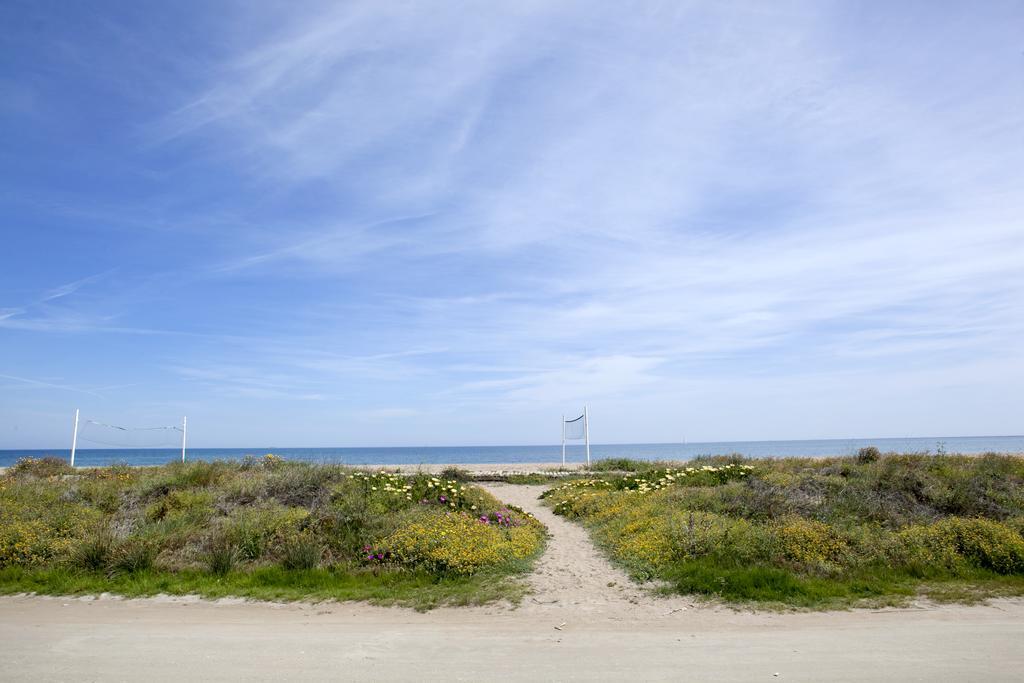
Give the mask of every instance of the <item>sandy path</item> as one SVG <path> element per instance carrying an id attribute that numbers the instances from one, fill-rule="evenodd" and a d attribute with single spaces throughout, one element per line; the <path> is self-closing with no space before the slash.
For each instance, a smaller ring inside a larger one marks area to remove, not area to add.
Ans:
<path id="1" fill-rule="evenodd" d="M 631 581 L 625 573 L 611 564 L 595 547 L 583 527 L 556 515 L 537 498 L 548 486 L 529 486 L 494 483 L 482 485 L 499 499 L 530 512 L 549 528 L 550 535 L 545 553 L 538 561 L 534 573 L 527 578 L 534 594 L 526 599 L 523 609 L 531 611 L 552 611 L 572 609 L 583 612 L 602 612 L 617 618 L 634 617 L 658 618 L 693 606 L 692 601 L 681 598 L 669 599 L 654 597 Z"/>
<path id="2" fill-rule="evenodd" d="M 4 680 L 46 681 L 67 680 L 410 680 L 531 681 L 636 680 L 713 681 L 736 680 L 856 681 L 865 680 L 952 680 L 1019 681 L 1024 662 L 1024 601 L 1000 601 L 988 606 L 833 613 L 763 614 L 694 609 L 652 621 L 570 609 L 546 615 L 524 610 L 445 609 L 424 613 L 354 604 L 289 605 L 146 600 L 80 600 L 31 597 L 0 597 L 0 658 Z"/>

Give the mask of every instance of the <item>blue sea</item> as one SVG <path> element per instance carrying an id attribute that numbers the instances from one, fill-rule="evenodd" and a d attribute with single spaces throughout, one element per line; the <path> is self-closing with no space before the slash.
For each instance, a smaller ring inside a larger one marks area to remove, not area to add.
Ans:
<path id="1" fill-rule="evenodd" d="M 741 454 L 748 457 L 843 456 L 854 455 L 861 447 L 874 446 L 885 452 L 918 453 L 955 453 L 974 454 L 987 452 L 1024 453 L 1024 436 L 974 436 L 970 437 L 936 437 L 724 442 L 657 444 L 591 444 L 591 460 L 613 457 L 626 457 L 644 460 L 686 460 L 703 455 Z M 271 446 L 244 448 L 205 448 L 189 449 L 186 455 L 189 460 L 233 460 L 273 453 L 286 459 L 320 463 L 338 463 L 354 465 L 464 463 L 510 463 L 557 462 L 561 460 L 561 445 L 534 445 L 526 446 L 387 447 L 293 448 Z M 121 463 L 133 465 L 154 465 L 180 459 L 180 449 L 167 448 L 123 449 L 77 449 L 76 466 L 99 466 Z M 42 450 L 0 450 L 0 466 L 12 466 L 19 458 L 53 456 L 68 459 L 69 449 L 46 449 Z M 586 461 L 583 446 L 567 446 L 567 462 L 576 463 Z"/>

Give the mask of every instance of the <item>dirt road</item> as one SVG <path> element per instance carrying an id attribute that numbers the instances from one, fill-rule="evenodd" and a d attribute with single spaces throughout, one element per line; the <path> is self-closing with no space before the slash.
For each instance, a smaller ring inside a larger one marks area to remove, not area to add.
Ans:
<path id="1" fill-rule="evenodd" d="M 5 680 L 186 680 L 190 679 L 543 680 L 1019 680 L 1024 664 L 1024 601 L 996 601 L 987 606 L 792 614 L 753 613 L 694 606 L 686 599 L 658 600 L 633 587 L 595 551 L 580 528 L 554 516 L 534 502 L 541 487 L 496 487 L 494 493 L 533 512 L 552 529 L 550 545 L 530 581 L 536 593 L 519 608 L 442 609 L 427 613 L 357 604 L 277 604 L 179 599 L 124 600 L 23 597 L 0 598 L 0 659 Z"/>

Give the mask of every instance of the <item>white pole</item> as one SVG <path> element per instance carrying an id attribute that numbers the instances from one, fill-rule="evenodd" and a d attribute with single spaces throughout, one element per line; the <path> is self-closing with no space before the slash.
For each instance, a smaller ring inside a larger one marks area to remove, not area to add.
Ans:
<path id="1" fill-rule="evenodd" d="M 186 439 L 187 429 L 187 416 L 183 417 L 182 430 L 182 450 L 181 455 L 182 463 L 186 462 L 185 461 Z"/>
<path id="2" fill-rule="evenodd" d="M 75 456 L 77 443 L 77 434 L 79 423 L 79 409 L 76 408 L 73 432 L 73 438 L 70 455 L 70 466 L 74 467 Z"/>
<path id="3" fill-rule="evenodd" d="M 562 466 L 565 467 L 565 424 L 564 413 L 562 416 Z"/>
<path id="4" fill-rule="evenodd" d="M 585 404 L 584 409 L 584 418 L 585 436 L 586 448 L 587 466 L 589 470 L 591 462 L 590 455 L 589 428 L 588 408 Z"/>

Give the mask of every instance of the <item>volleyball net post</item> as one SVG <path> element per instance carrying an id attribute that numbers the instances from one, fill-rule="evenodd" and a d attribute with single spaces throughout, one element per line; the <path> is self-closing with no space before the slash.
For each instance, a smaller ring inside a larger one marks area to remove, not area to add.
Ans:
<path id="1" fill-rule="evenodd" d="M 588 408 L 585 404 L 584 409 L 584 434 L 586 451 L 587 467 L 590 468 L 591 462 L 590 450 L 589 433 L 589 419 Z"/>
<path id="2" fill-rule="evenodd" d="M 562 457 L 562 466 L 564 467 L 566 463 L 566 437 L 565 420 L 565 416 L 563 413 L 561 423 L 562 421 L 562 439 L 561 443 Z M 72 456 L 72 462 L 73 460 L 73 454 Z"/>
<path id="3" fill-rule="evenodd" d="M 77 442 L 79 422 L 79 416 L 80 410 L 76 409 L 75 413 L 72 443 L 70 453 L 70 467 L 74 468 L 75 457 Z"/>

